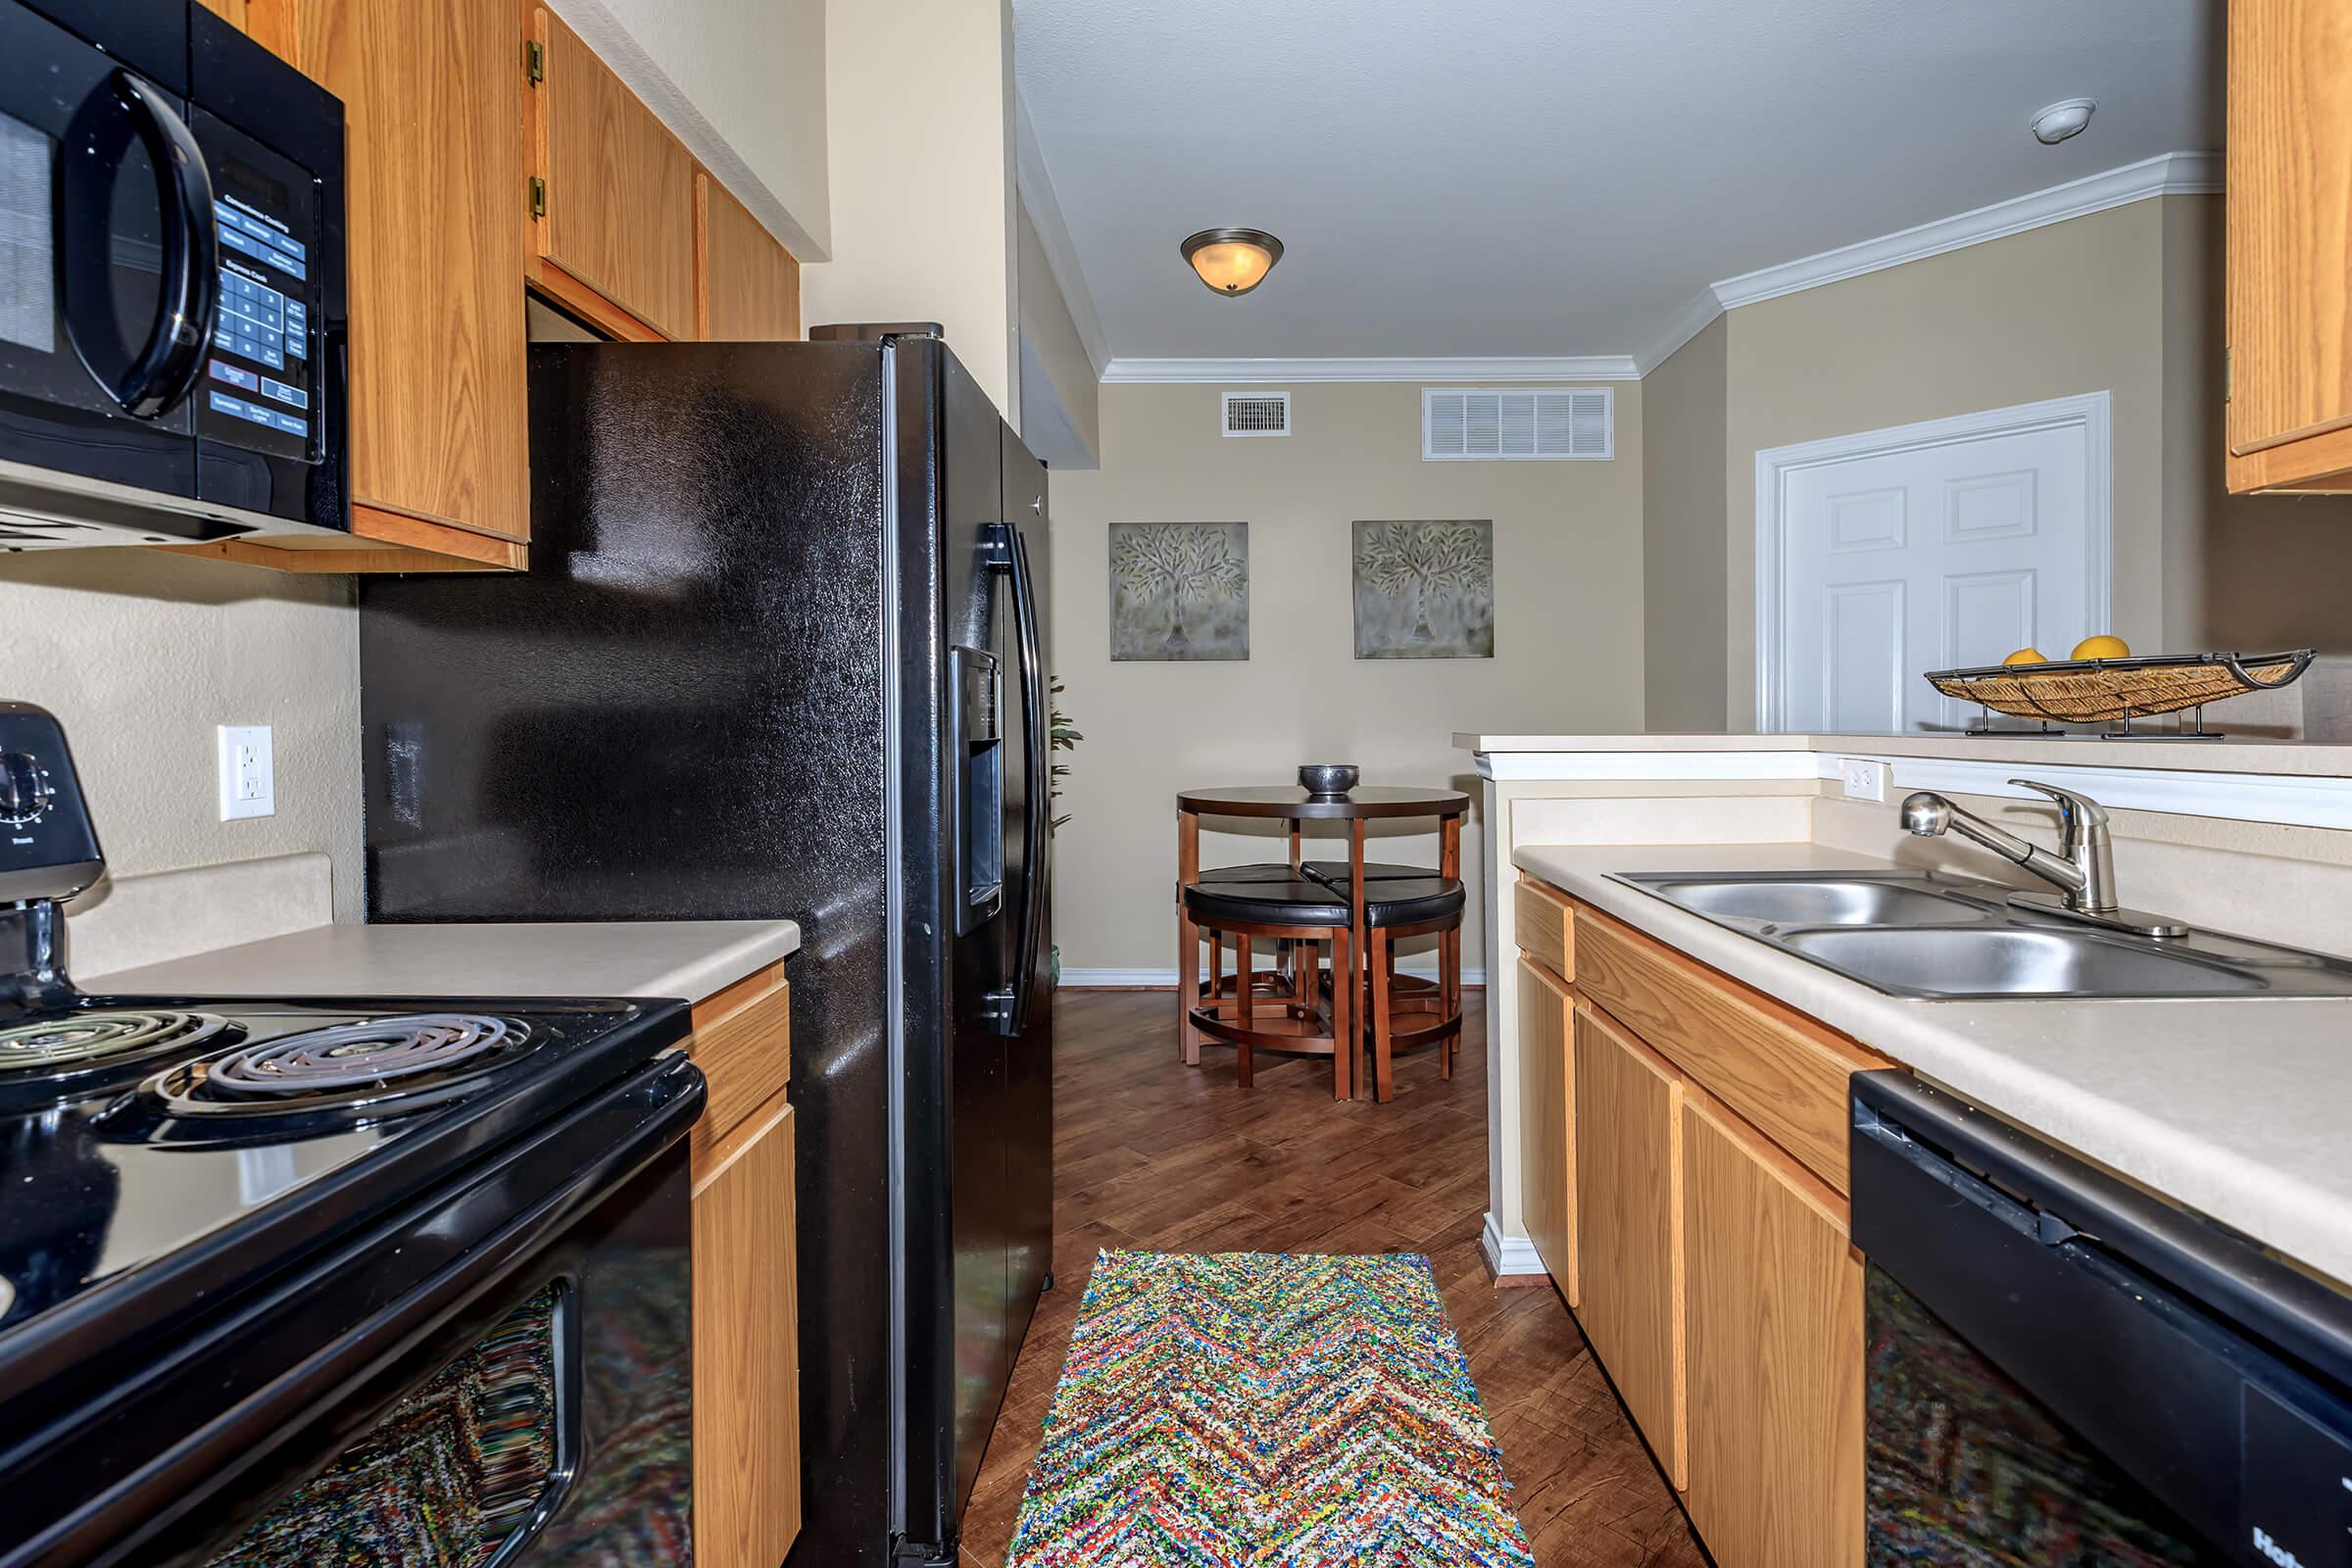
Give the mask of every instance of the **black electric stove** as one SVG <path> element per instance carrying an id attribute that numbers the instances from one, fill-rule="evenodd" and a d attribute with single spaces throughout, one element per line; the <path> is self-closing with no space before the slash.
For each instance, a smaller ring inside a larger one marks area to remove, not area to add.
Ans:
<path id="1" fill-rule="evenodd" d="M 688 1032 L 683 1003 L 612 1001 L 212 999 L 84 996 L 66 977 L 61 901 L 90 885 L 104 864 L 61 731 L 39 709 L 0 703 L 0 1565 L 116 1562 L 258 1565 L 324 1561 L 634 1563 L 682 1559 L 689 1531 L 691 1302 L 684 1135 L 704 1100 L 701 1076 L 674 1048 Z"/>

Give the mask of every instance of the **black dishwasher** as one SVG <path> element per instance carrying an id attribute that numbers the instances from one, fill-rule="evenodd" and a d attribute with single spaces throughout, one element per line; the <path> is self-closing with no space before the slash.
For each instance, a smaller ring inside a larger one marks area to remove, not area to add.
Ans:
<path id="1" fill-rule="evenodd" d="M 2339 1568 L 2352 1563 L 2352 1300 L 2237 1235 L 2160 1200 L 1900 1072 L 1854 1076 L 1851 1161 L 1853 1240 L 1867 1256 L 1868 1378 L 1866 1411 L 1868 1559 L 1872 1565 L 2069 1568 L 2246 1564 L 2253 1568 Z"/>

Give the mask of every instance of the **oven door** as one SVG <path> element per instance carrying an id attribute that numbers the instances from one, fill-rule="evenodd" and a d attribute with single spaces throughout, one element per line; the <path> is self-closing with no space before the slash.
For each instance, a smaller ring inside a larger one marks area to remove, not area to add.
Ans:
<path id="1" fill-rule="evenodd" d="M 706 1099 L 701 1073 L 674 1052 L 434 1193 L 231 1304 L 110 1390 L 74 1397 L 36 1431 L 9 1435 L 0 1503 L 0 1566 L 137 1563 L 145 1568 L 291 1568 L 323 1563 L 552 1564 L 604 1568 L 691 1561 L 692 1269 L 686 1134 Z"/>

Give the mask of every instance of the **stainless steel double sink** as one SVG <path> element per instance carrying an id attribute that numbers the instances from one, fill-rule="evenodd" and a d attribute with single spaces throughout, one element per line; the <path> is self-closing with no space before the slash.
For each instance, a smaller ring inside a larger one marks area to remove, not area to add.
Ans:
<path id="1" fill-rule="evenodd" d="M 1988 883 L 1929 873 L 1866 872 L 1621 873 L 1614 879 L 1716 923 L 1889 995 L 1945 1001 L 2029 998 L 2110 999 L 2352 996 L 2352 962 L 2321 954 L 2207 932 L 2161 940 L 2092 927 L 2010 897 L 2012 890 Z"/>

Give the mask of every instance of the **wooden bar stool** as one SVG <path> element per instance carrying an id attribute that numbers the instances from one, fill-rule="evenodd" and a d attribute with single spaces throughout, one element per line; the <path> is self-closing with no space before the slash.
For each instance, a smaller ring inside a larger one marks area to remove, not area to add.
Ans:
<path id="1" fill-rule="evenodd" d="M 1255 1050 L 1333 1055 L 1335 1100 L 1352 1098 L 1358 1024 L 1353 1012 L 1352 985 L 1334 984 L 1326 1006 L 1318 946 L 1329 943 L 1336 976 L 1353 973 L 1349 904 L 1323 885 L 1296 876 L 1283 880 L 1205 881 L 1185 886 L 1182 896 L 1184 915 L 1207 943 L 1207 976 L 1200 981 L 1198 953 L 1190 956 L 1196 1001 L 1186 1015 L 1189 1025 L 1204 1038 L 1237 1046 L 1239 1085 L 1252 1088 Z M 1290 968 L 1261 971 L 1254 967 L 1254 943 L 1291 944 Z M 1238 960 L 1233 976 L 1223 974 L 1222 936 L 1235 937 Z"/>
<path id="2" fill-rule="evenodd" d="M 1385 1102 L 1393 1098 L 1393 1061 L 1397 1054 L 1435 1044 L 1439 1051 L 1443 1077 L 1450 1079 L 1458 1053 L 1462 1028 L 1460 939 L 1466 897 L 1460 881 L 1424 872 L 1419 877 L 1379 880 L 1367 875 L 1366 916 L 1370 1001 L 1369 1078 L 1377 1101 Z M 1439 977 L 1434 981 L 1395 972 L 1395 943 L 1432 933 L 1438 936 Z"/>

